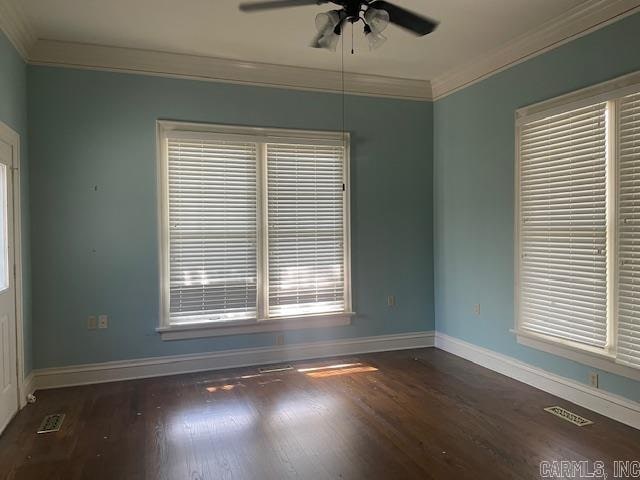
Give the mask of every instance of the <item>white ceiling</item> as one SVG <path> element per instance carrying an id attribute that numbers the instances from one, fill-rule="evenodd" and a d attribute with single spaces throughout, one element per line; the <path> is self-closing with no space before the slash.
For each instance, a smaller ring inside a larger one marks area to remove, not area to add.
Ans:
<path id="1" fill-rule="evenodd" d="M 315 13 L 331 9 L 329 5 L 300 7 L 274 11 L 246 14 L 238 11 L 239 0 L 13 0 L 20 3 L 38 38 L 163 51 L 278 64 L 340 70 L 341 53 L 312 49 L 307 46 L 315 31 Z M 345 70 L 353 72 L 425 80 L 432 79 L 481 55 L 495 49 L 580 4 L 586 0 L 395 0 L 397 4 L 438 20 L 442 23 L 434 34 L 419 38 L 391 25 L 385 32 L 389 40 L 379 51 L 368 52 L 359 25 L 354 34 L 356 54 L 350 55 L 351 32 L 349 27 L 345 36 Z"/>

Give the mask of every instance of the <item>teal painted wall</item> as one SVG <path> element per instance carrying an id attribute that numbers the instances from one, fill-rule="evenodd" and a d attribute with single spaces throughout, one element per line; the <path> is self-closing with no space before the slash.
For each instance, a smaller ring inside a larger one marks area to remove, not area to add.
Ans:
<path id="1" fill-rule="evenodd" d="M 158 323 L 158 252 L 156 208 L 156 119 L 167 119 L 260 126 L 328 130 L 342 129 L 342 103 L 340 95 L 71 69 L 30 66 L 28 75 L 31 176 L 34 346 L 36 368 L 275 344 L 275 334 L 262 334 L 167 342 L 162 342 L 154 329 Z M 434 329 L 432 233 L 432 103 L 352 96 L 346 98 L 346 128 L 352 132 L 352 267 L 354 307 L 358 314 L 351 327 L 287 332 L 286 343 L 430 330 Z M 110 315 L 109 330 L 87 331 L 86 316 L 103 313 Z M 397 307 L 391 309 L 386 306 L 386 295 L 397 295 Z"/>
<path id="2" fill-rule="evenodd" d="M 640 69 L 640 13 L 598 31 L 500 73 L 436 102 L 434 108 L 435 145 L 434 152 L 434 210 L 436 327 L 438 331 L 519 359 L 554 373 L 587 383 L 589 367 L 518 345 L 510 330 L 514 325 L 514 262 L 514 112 L 518 108 L 610 79 Z M 640 402 L 640 384 L 624 378 L 600 372 L 600 387 Z M 475 317 L 472 306 L 481 303 L 481 316 Z"/>
<path id="3" fill-rule="evenodd" d="M 27 143 L 27 68 L 20 55 L 2 32 L 0 32 L 0 121 L 5 123 L 21 136 L 21 196 L 22 218 L 22 242 L 23 284 L 25 367 L 25 375 L 32 371 L 32 350 L 31 293 L 29 227 L 29 169 Z"/>

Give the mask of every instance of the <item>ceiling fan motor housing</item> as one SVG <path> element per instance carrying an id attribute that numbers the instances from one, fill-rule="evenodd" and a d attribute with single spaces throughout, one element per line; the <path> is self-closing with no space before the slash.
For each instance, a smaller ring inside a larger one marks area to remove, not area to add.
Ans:
<path id="1" fill-rule="evenodd" d="M 363 9 L 362 6 L 368 6 L 368 2 L 359 0 L 349 0 L 345 2 L 344 8 L 346 15 L 347 20 L 352 23 L 356 23 L 360 18 L 360 13 Z"/>

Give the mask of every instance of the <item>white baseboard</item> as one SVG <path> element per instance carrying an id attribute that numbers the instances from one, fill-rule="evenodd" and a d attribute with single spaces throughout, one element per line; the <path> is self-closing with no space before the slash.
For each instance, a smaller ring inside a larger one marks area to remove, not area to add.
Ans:
<path id="1" fill-rule="evenodd" d="M 32 390 L 46 389 L 179 374 L 184 373 L 259 365 L 326 357 L 428 347 L 434 347 L 435 332 L 431 331 L 355 338 L 280 346 L 274 346 L 207 353 L 158 357 L 54 368 L 41 369 L 33 371 Z"/>
<path id="2" fill-rule="evenodd" d="M 274 346 L 207 353 L 148 358 L 35 370 L 25 379 L 24 388 L 25 396 L 37 390 L 117 381 L 239 367 L 336 356 L 428 347 L 436 347 L 534 387 L 631 426 L 640 429 L 640 404 L 624 398 L 548 372 L 515 359 L 441 333 L 427 332 L 411 333 L 366 337 L 280 346 Z"/>
<path id="3" fill-rule="evenodd" d="M 440 349 L 469 360 L 477 364 L 569 401 L 600 414 L 626 424 L 640 430 L 640 404 L 614 394 L 606 392 L 546 371 L 515 359 L 475 345 L 442 333 L 436 332 L 435 346 Z"/>
<path id="4" fill-rule="evenodd" d="M 27 397 L 32 394 L 33 394 L 36 389 L 35 382 L 35 376 L 33 370 L 24 380 L 22 386 L 22 391 L 20 397 L 20 409 L 27 405 Z"/>

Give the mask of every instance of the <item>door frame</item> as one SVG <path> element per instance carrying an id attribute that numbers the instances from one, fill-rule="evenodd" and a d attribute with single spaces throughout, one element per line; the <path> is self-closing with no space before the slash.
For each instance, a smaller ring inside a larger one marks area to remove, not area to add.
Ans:
<path id="1" fill-rule="evenodd" d="M 14 277 L 15 295 L 16 342 L 18 409 L 22 409 L 27 403 L 27 392 L 24 391 L 25 373 L 24 350 L 24 322 L 23 287 L 22 242 L 21 175 L 20 135 L 6 124 L 0 121 L 0 139 L 12 146 L 12 160 L 11 177 L 13 193 L 12 203 L 13 207 L 13 230 L 15 273 Z"/>

